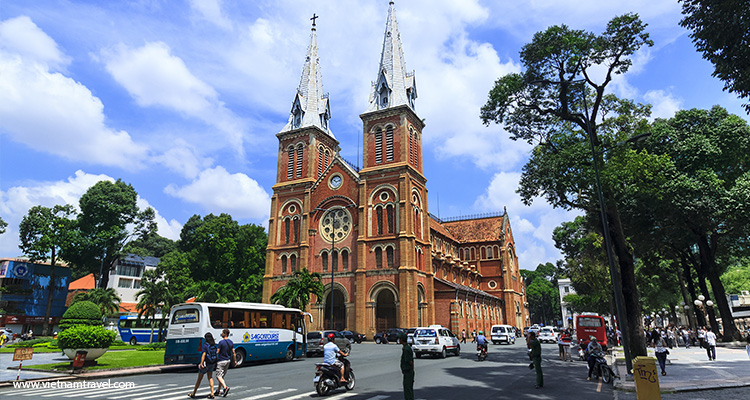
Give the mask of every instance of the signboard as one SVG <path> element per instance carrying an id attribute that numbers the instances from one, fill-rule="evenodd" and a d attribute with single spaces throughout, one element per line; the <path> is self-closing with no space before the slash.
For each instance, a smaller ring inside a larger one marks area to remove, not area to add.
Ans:
<path id="1" fill-rule="evenodd" d="M 13 361 L 18 361 L 31 360 L 33 355 L 33 348 L 16 348 L 14 352 Z"/>

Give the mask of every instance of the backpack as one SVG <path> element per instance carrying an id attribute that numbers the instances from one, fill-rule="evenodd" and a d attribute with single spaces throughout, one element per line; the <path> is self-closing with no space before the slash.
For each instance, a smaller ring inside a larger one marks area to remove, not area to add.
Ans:
<path id="1" fill-rule="evenodd" d="M 210 345 L 207 352 L 206 351 L 205 363 L 208 364 L 214 364 L 218 362 L 217 346 L 215 345 Z"/>

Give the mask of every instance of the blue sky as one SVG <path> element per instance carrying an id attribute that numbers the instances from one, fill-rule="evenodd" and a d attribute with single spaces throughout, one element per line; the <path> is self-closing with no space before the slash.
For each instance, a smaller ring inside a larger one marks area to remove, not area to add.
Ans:
<path id="1" fill-rule="evenodd" d="M 99 180 L 121 178 L 136 188 L 141 206 L 151 206 L 158 212 L 159 234 L 176 240 L 182 225 L 192 214 L 230 213 L 237 221 L 267 226 L 278 145 L 275 134 L 285 125 L 299 81 L 310 33 L 310 17 L 316 12 L 319 51 L 324 89 L 331 94 L 331 128 L 341 145 L 344 159 L 358 160 L 362 131 L 359 115 L 366 109 L 371 83 L 376 77 L 388 5 L 386 0 L 308 1 L 296 0 L 242 1 L 219 0 L 63 1 L 0 0 L 0 215 L 10 226 L 0 238 L 0 256 L 18 256 L 18 223 L 32 205 L 76 204 L 82 193 Z M 477 117 L 495 78 L 520 70 L 518 51 L 537 32 L 559 23 L 600 33 L 609 19 L 625 12 L 639 13 L 656 45 L 636 54 L 631 72 L 614 80 L 609 88 L 619 96 L 653 104 L 654 117 L 671 117 L 678 109 L 705 108 L 718 104 L 747 119 L 736 96 L 721 91 L 723 84 L 711 76 L 712 66 L 697 54 L 685 30 L 679 27 L 680 5 L 676 0 L 595 1 L 591 0 L 482 1 L 476 0 L 402 0 L 395 3 L 407 68 L 415 70 L 418 91 L 417 112 L 424 120 L 424 168 L 428 181 L 430 213 L 445 217 L 508 210 L 522 269 L 561 258 L 551 239 L 552 229 L 575 215 L 549 206 L 542 199 L 524 207 L 515 191 L 530 146 L 509 140 L 501 126 L 484 127 Z"/>

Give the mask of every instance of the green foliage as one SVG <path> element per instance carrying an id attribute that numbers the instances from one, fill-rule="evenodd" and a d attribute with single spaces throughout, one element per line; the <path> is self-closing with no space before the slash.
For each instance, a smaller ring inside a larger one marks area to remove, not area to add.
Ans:
<path id="1" fill-rule="evenodd" d="M 119 311 L 119 305 L 121 300 L 114 288 L 97 288 L 87 291 L 77 292 L 73 299 L 73 302 L 88 301 L 97 305 L 100 309 L 102 315 L 117 315 Z"/>
<path id="2" fill-rule="evenodd" d="M 52 337 L 48 338 L 41 338 L 30 340 L 23 341 L 7 346 L 13 348 L 28 348 L 32 347 L 45 346 L 52 341 Z"/>
<path id="3" fill-rule="evenodd" d="M 123 249 L 123 252 L 129 254 L 135 254 L 146 258 L 147 256 L 160 258 L 173 251 L 177 250 L 177 242 L 159 235 L 154 232 L 138 238 L 127 243 Z"/>
<path id="4" fill-rule="evenodd" d="M 526 293 L 530 311 L 532 323 L 544 323 L 548 325 L 552 325 L 557 321 L 561 319 L 561 313 L 559 297 L 559 290 L 557 284 L 558 268 L 549 262 L 545 264 L 539 264 L 535 271 L 527 270 L 520 270 L 526 286 Z"/>
<path id="5" fill-rule="evenodd" d="M 738 264 L 729 268 L 720 278 L 725 288 L 727 294 L 739 294 L 743 291 L 750 291 L 750 259 L 745 258 L 743 263 Z"/>
<path id="6" fill-rule="evenodd" d="M 8 224 L 0 216 L 0 234 L 6 233 L 5 232 Z"/>
<path id="7" fill-rule="evenodd" d="M 277 292 L 272 295 L 270 299 L 272 303 L 279 304 L 292 308 L 296 308 L 305 311 L 310 301 L 310 294 L 315 294 L 318 298 L 322 298 L 324 290 L 324 286 L 321 280 L 321 274 L 316 272 L 310 273 L 305 267 L 300 270 L 294 271 L 291 278 L 287 281 L 286 285 L 280 288 Z"/>
<path id="8" fill-rule="evenodd" d="M 78 325 L 65 330 L 58 335 L 58 343 L 60 348 L 65 349 L 88 348 L 107 348 L 112 344 L 117 334 L 100 326 L 92 326 Z"/>
<path id="9" fill-rule="evenodd" d="M 124 346 L 128 345 L 128 344 L 121 340 L 116 340 L 110 345 L 113 346 Z"/>
<path id="10" fill-rule="evenodd" d="M 167 347 L 165 342 L 155 342 L 153 343 L 147 344 L 139 347 L 135 350 L 140 351 L 152 351 L 163 350 Z"/>
<path id="11" fill-rule="evenodd" d="M 681 0 L 683 8 L 682 12 L 685 16 L 679 25 L 693 31 L 690 35 L 698 51 L 702 53 L 703 57 L 714 65 L 714 71 L 712 76 L 717 77 L 725 83 L 724 90 L 735 93 L 741 98 L 747 99 L 750 95 L 750 72 L 747 67 L 750 62 L 750 50 L 747 45 L 750 39 L 750 5 L 747 1 L 699 0 Z M 750 113 L 750 104 L 745 104 L 744 108 Z"/>
<path id="12" fill-rule="evenodd" d="M 71 305 L 62 316 L 59 325 L 61 329 L 67 329 L 77 325 L 101 326 L 102 322 L 102 314 L 99 307 L 95 303 L 88 301 L 79 301 Z"/>

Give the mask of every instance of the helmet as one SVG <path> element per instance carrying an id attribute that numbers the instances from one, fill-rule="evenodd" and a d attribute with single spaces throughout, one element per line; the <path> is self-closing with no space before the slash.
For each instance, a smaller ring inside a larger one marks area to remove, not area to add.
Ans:
<path id="1" fill-rule="evenodd" d="M 598 341 L 598 339 L 594 336 L 590 336 L 590 340 L 593 341 Z"/>
<path id="2" fill-rule="evenodd" d="M 333 341 L 335 337 L 334 333 L 329 333 L 327 336 L 327 337 L 329 341 Z"/>
<path id="3" fill-rule="evenodd" d="M 480 330 L 478 333 L 480 335 L 484 334 L 482 333 L 484 332 Z"/>

